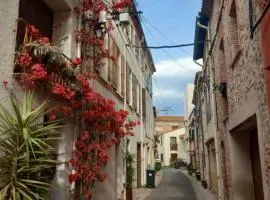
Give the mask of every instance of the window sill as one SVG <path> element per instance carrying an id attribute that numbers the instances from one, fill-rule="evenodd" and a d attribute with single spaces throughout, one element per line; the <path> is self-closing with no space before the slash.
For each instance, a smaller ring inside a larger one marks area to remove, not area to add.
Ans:
<path id="1" fill-rule="evenodd" d="M 233 69 L 236 63 L 240 57 L 241 53 L 242 55 L 242 51 L 240 48 L 235 54 L 230 65 L 230 69 L 231 67 Z"/>

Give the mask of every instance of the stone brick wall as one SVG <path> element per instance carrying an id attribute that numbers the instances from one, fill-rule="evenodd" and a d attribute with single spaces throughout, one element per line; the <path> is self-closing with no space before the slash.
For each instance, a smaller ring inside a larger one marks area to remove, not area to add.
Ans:
<path id="1" fill-rule="evenodd" d="M 228 141 L 228 125 L 231 117 L 238 112 L 238 108 L 248 101 L 253 94 L 257 94 L 258 106 L 256 114 L 257 118 L 258 133 L 259 141 L 262 141 L 262 148 L 260 148 L 263 160 L 261 160 L 262 166 L 262 174 L 264 181 L 265 199 L 269 199 L 270 183 L 270 130 L 269 115 L 267 111 L 266 94 L 261 43 L 260 28 L 255 33 L 254 39 L 250 39 L 248 0 L 227 0 L 222 18 L 221 27 L 214 47 L 213 54 L 216 91 L 215 89 L 217 107 L 218 129 L 220 139 L 219 143 L 220 147 L 220 154 L 222 183 L 222 199 L 232 199 L 231 176 L 230 162 L 228 148 L 230 148 Z M 221 4 L 214 3 L 210 24 L 211 34 L 213 36 L 216 29 L 218 16 Z M 218 83 L 227 81 L 227 99 L 220 94 L 217 89 Z M 260 16 L 262 9 L 258 4 L 254 5 L 255 11 L 254 15 L 256 19 Z"/>

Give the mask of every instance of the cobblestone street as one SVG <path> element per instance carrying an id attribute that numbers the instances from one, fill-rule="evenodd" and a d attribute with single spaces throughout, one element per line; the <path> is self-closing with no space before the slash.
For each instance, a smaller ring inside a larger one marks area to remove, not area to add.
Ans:
<path id="1" fill-rule="evenodd" d="M 181 170 L 177 169 L 165 169 L 163 172 L 163 178 L 160 183 L 157 187 L 151 194 L 147 200 L 197 200 L 196 197 L 191 181 L 191 180 L 186 177 Z"/>

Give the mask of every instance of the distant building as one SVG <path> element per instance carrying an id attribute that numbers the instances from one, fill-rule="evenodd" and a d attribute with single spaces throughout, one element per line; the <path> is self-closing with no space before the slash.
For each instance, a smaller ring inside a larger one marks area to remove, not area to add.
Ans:
<path id="1" fill-rule="evenodd" d="M 159 141 L 157 152 L 158 152 L 156 156 L 157 160 L 161 161 L 163 167 L 164 166 L 168 166 L 176 161 L 180 159 L 186 162 L 187 158 L 186 153 L 185 129 L 184 122 L 184 116 L 158 116 L 155 123 L 156 125 L 155 130 L 156 128 L 156 135 L 158 135 Z"/>
<path id="2" fill-rule="evenodd" d="M 192 103 L 193 95 L 194 88 L 194 84 L 193 83 L 189 83 L 189 85 L 188 83 L 185 89 L 184 96 L 184 117 L 185 121 L 188 120 L 190 113 L 191 113 L 194 106 Z"/>

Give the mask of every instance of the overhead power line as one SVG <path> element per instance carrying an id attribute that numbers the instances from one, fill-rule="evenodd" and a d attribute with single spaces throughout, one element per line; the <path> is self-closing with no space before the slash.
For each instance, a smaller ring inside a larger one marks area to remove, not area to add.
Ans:
<path id="1" fill-rule="evenodd" d="M 169 38 L 166 34 L 162 33 L 162 31 L 161 31 L 155 26 L 151 23 L 150 22 L 149 20 L 145 18 L 146 17 L 142 15 L 142 17 L 144 21 L 145 22 L 154 30 L 160 35 L 167 40 L 173 45 L 177 45 L 176 43 Z M 185 50 L 186 49 L 181 48 L 178 50 L 180 50 L 184 53 L 189 56 L 193 56 Z"/>
<path id="2" fill-rule="evenodd" d="M 198 44 L 206 42 L 206 40 L 202 40 L 204 41 L 199 41 L 192 43 L 183 44 L 175 45 L 171 45 L 155 46 L 144 46 L 130 45 L 131 46 L 137 48 L 143 48 L 154 49 L 158 49 L 173 48 L 177 48 L 191 46 L 195 46 L 193 45 Z"/>

